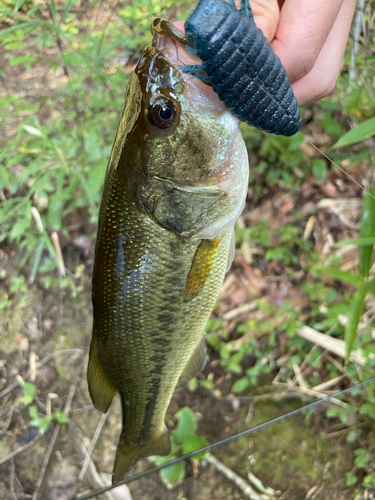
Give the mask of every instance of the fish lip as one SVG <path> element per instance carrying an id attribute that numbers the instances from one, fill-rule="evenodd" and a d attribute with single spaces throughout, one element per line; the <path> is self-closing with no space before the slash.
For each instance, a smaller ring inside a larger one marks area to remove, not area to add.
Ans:
<path id="1" fill-rule="evenodd" d="M 152 43 L 152 46 L 163 54 L 174 69 L 179 72 L 185 88 L 185 93 L 189 93 L 189 99 L 203 103 L 208 106 L 217 110 L 229 111 L 213 89 L 211 85 L 204 82 L 191 75 L 183 73 L 180 68 L 187 65 L 202 65 L 201 59 L 197 56 L 188 51 L 188 47 L 196 47 L 189 38 L 188 38 L 170 22 L 160 18 L 156 18 L 151 25 L 151 31 L 154 35 Z"/>
<path id="2" fill-rule="evenodd" d="M 194 42 L 178 29 L 174 24 L 169 21 L 159 17 L 157 17 L 151 22 L 150 28 L 153 38 L 152 45 L 157 48 L 160 48 L 160 39 L 166 35 L 181 43 L 182 45 L 192 47 L 190 48 L 195 48 Z"/>

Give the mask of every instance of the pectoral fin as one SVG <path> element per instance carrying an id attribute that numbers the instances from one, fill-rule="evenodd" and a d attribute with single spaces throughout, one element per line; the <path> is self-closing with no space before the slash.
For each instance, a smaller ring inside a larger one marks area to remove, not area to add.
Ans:
<path id="1" fill-rule="evenodd" d="M 90 348 L 87 377 L 90 395 L 93 403 L 96 409 L 105 413 L 107 412 L 117 391 L 109 381 L 100 363 L 98 355 L 97 346 L 95 340 L 92 340 Z"/>
<path id="2" fill-rule="evenodd" d="M 205 365 L 207 357 L 206 356 L 206 345 L 204 337 L 202 336 L 197 346 L 193 352 L 187 363 L 180 377 L 187 381 L 191 380 L 192 378 L 196 376 L 201 372 Z"/>
<path id="3" fill-rule="evenodd" d="M 233 262 L 235 254 L 235 233 L 233 228 L 232 235 L 230 245 L 226 270 L 226 274 L 228 272 Z"/>
<path id="4" fill-rule="evenodd" d="M 185 302 L 188 302 L 194 299 L 202 289 L 208 278 L 214 264 L 221 240 L 221 238 L 216 238 L 211 240 L 202 240 L 196 251 L 186 285 L 184 297 Z"/>

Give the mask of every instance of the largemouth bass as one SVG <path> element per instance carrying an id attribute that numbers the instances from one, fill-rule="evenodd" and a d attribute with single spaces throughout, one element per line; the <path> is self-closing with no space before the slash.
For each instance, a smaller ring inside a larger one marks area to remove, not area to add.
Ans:
<path id="1" fill-rule="evenodd" d="M 186 50 L 184 36 L 169 23 L 158 19 L 152 24 L 153 44 L 145 49 L 126 89 L 125 106 L 109 161 L 100 210 L 93 279 L 94 322 L 88 369 L 89 391 L 95 407 L 102 412 L 107 412 L 116 391 L 121 396 L 123 423 L 114 466 L 113 483 L 119 482 L 138 459 L 152 455 L 167 455 L 170 451 L 170 441 L 164 418 L 179 377 L 190 379 L 203 368 L 206 356 L 204 328 L 217 299 L 221 285 L 234 253 L 233 226 L 244 205 L 248 183 L 248 158 L 237 119 L 225 108 L 211 88 L 199 80 L 180 71 L 180 66 L 197 62 L 196 58 Z"/>

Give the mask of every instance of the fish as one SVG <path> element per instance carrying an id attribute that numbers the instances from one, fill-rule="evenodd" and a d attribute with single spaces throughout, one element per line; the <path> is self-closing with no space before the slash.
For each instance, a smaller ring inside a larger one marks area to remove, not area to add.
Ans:
<path id="1" fill-rule="evenodd" d="M 122 428 L 116 453 L 112 480 L 113 484 L 120 482 L 139 459 L 153 455 L 167 455 L 171 448 L 169 433 L 165 424 L 165 417 L 171 398 L 180 378 L 189 380 L 200 372 L 206 361 L 204 328 L 216 302 L 226 272 L 230 267 L 234 254 L 234 224 L 244 207 L 248 186 L 248 155 L 239 127 L 239 122 L 220 100 L 210 86 L 181 70 L 185 65 L 199 63 L 199 58 L 187 50 L 188 39 L 168 21 L 157 19 L 152 24 L 153 42 L 144 51 L 127 85 L 124 110 L 120 121 L 107 168 L 99 216 L 92 284 L 93 326 L 87 374 L 90 395 L 95 408 L 102 412 L 107 412 L 116 393 L 120 396 L 122 411 Z"/>
<path id="2" fill-rule="evenodd" d="M 278 135 L 291 136 L 298 132 L 302 123 L 299 107 L 284 67 L 260 29 L 255 24 L 249 0 L 240 0 L 240 12 L 235 8 L 234 0 L 229 3 L 223 0 L 199 0 L 198 4 L 185 23 L 185 30 L 189 42 L 188 49 L 202 60 L 201 64 L 186 65 L 182 71 L 210 84 L 229 110 L 242 121 L 264 131 Z"/>

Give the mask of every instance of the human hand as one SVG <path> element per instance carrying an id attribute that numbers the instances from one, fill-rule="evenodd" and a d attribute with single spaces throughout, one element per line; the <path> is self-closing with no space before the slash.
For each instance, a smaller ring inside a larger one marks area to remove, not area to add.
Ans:
<path id="1" fill-rule="evenodd" d="M 289 0 L 250 0 L 255 22 L 265 35 L 284 66 L 291 83 L 299 105 L 305 105 L 316 101 L 330 94 L 334 89 L 341 65 L 355 8 L 355 0 Z"/>
<path id="2" fill-rule="evenodd" d="M 356 0 L 291 0 L 250 0 L 255 22 L 265 35 L 284 66 L 291 83 L 299 106 L 315 102 L 331 93 L 335 87 L 346 45 L 355 8 Z M 183 31 L 183 21 L 175 23 L 177 28 Z"/>

